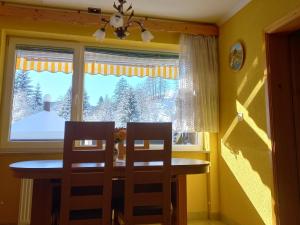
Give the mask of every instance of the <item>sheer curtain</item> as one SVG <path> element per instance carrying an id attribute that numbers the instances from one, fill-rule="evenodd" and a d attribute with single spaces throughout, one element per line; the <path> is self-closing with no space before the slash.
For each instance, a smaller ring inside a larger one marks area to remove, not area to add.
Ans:
<path id="1" fill-rule="evenodd" d="M 176 130 L 187 132 L 218 132 L 219 128 L 219 107 L 218 84 L 218 66 L 217 43 L 217 38 L 209 36 L 195 36 L 182 34 L 180 40 L 179 71 L 179 90 L 177 102 L 177 117 L 175 125 Z"/>

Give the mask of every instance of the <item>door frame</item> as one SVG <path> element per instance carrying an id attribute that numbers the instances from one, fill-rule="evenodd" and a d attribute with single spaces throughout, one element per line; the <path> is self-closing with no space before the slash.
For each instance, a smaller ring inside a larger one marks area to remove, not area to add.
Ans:
<path id="1" fill-rule="evenodd" d="M 299 156 L 297 153 L 297 141 L 300 142 L 296 132 L 295 126 L 293 96 L 293 82 L 291 64 L 291 57 L 289 41 L 289 35 L 300 29 L 300 8 L 275 22 L 265 29 L 267 78 L 270 125 L 272 144 L 273 175 L 274 179 L 274 205 L 276 221 L 275 223 L 279 225 L 296 225 L 300 224 L 300 214 L 299 216 L 300 206 L 299 161 Z"/>

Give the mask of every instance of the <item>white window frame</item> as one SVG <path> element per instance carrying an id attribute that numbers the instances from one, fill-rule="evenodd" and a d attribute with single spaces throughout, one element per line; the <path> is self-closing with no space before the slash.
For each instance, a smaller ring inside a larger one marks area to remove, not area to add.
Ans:
<path id="1" fill-rule="evenodd" d="M 6 66 L 4 72 L 3 90 L 1 111 L 0 126 L 0 153 L 2 152 L 41 153 L 58 153 L 63 151 L 63 141 L 49 141 L 45 140 L 29 141 L 10 141 L 10 135 L 11 117 L 13 98 L 13 84 L 15 77 L 15 53 L 18 45 L 33 46 L 68 49 L 73 50 L 73 64 L 72 87 L 72 97 L 71 120 L 76 121 L 80 121 L 82 118 L 84 79 L 84 52 L 86 47 L 91 45 L 79 42 L 56 41 L 40 39 L 36 39 L 13 37 L 9 37 L 8 45 L 6 51 Z M 205 146 L 203 133 L 198 133 L 198 145 L 173 145 L 173 151 L 203 151 Z"/>
<path id="2" fill-rule="evenodd" d="M 74 42 L 54 41 L 10 37 L 9 40 L 6 53 L 6 65 L 4 73 L 4 83 L 2 100 L 3 99 L 1 110 L 1 133 L 0 146 L 1 150 L 12 152 L 58 152 L 62 151 L 63 145 L 62 141 L 22 141 L 10 141 L 10 131 L 11 115 L 13 99 L 13 84 L 15 77 L 11 74 L 15 75 L 15 55 L 18 44 L 19 45 L 35 46 L 55 48 L 69 49 L 73 51 L 73 63 L 72 88 L 72 96 L 71 119 L 74 120 L 80 120 L 81 116 L 80 105 L 81 91 L 83 87 L 82 81 L 80 80 L 83 69 L 83 53 L 82 46 Z"/>

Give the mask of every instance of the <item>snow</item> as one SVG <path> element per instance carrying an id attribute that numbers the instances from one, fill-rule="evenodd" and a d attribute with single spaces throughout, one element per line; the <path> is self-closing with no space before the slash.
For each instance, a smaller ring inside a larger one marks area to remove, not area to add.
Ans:
<path id="1" fill-rule="evenodd" d="M 33 140 L 46 139 L 63 139 L 64 135 L 65 120 L 57 115 L 55 112 L 43 111 L 36 113 L 22 119 L 13 123 L 11 129 L 11 140 L 24 140 L 29 139 Z"/>

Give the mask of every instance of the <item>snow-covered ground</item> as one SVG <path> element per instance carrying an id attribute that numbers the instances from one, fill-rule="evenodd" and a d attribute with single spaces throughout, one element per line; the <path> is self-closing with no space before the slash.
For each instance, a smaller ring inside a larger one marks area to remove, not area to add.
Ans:
<path id="1" fill-rule="evenodd" d="M 42 111 L 31 115 L 13 123 L 11 127 L 11 134 L 10 139 L 13 140 L 51 140 L 62 139 L 64 138 L 64 134 L 65 120 L 57 115 L 55 112 Z"/>

